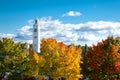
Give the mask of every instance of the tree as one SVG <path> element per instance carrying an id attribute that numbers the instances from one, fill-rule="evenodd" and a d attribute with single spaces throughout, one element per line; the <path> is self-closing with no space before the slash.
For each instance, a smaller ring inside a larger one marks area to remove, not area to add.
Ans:
<path id="1" fill-rule="evenodd" d="M 11 80 L 13 80 L 13 76 L 14 76 L 14 80 L 16 79 L 16 80 L 21 78 L 21 74 L 23 70 L 24 72 L 25 66 L 26 65 L 22 65 L 24 62 L 24 58 L 26 57 L 25 53 L 26 49 L 26 43 L 23 43 L 25 44 L 15 42 L 11 39 L 6 38 L 2 38 L 0 41 L 0 74 L 3 75 L 3 74 L 8 73 L 11 75 L 9 76 Z"/>
<path id="2" fill-rule="evenodd" d="M 82 48 L 82 56 L 84 57 L 86 53 L 89 49 L 88 45 L 86 44 L 80 48 Z"/>
<path id="3" fill-rule="evenodd" d="M 77 47 L 72 44 L 73 45 L 68 46 L 61 42 L 57 42 L 55 39 L 50 38 L 48 39 L 44 39 L 42 40 L 41 49 L 41 55 L 42 53 L 44 60 L 45 58 L 45 63 L 42 67 L 41 65 L 40 74 L 43 75 L 41 74 L 46 75 L 52 77 L 52 78 L 57 79 L 59 77 L 64 77 L 69 80 L 69 79 L 76 80 L 76 79 L 78 80 L 79 77 L 80 79 L 80 70 L 81 70 L 80 66 L 81 60 L 80 61 L 81 55 L 81 51 L 80 47 Z"/>
<path id="4" fill-rule="evenodd" d="M 64 64 L 61 65 L 65 65 L 61 67 L 63 67 L 63 71 L 65 72 L 63 72 L 66 77 L 67 80 L 78 80 L 81 76 L 81 68 L 80 64 L 82 63 L 81 58 L 81 54 L 82 50 L 81 52 L 81 47 L 78 46 L 77 48 L 74 44 L 70 44 L 72 45 L 68 46 L 65 54 L 64 61 L 60 61 Z"/>
<path id="5" fill-rule="evenodd" d="M 88 50 L 84 58 L 82 66 L 83 66 L 83 68 L 82 72 L 84 76 L 85 77 L 89 78 L 93 80 L 117 80 L 115 79 L 119 78 L 120 70 L 120 45 L 118 42 L 119 42 L 116 38 L 110 37 L 106 38 L 108 39 L 101 41 L 103 42 L 99 42 L 96 46 L 94 45 L 89 49 L 91 50 Z"/>
<path id="6" fill-rule="evenodd" d="M 53 73 L 54 73 L 59 66 L 59 61 L 58 63 L 59 57 L 58 59 L 59 55 L 59 54 L 57 50 L 57 41 L 54 39 L 50 39 L 52 38 L 48 39 L 44 39 L 42 40 L 41 49 L 41 54 L 44 56 L 42 56 L 45 60 L 45 64 L 44 65 L 40 67 L 40 74 L 43 75 L 51 77 L 53 77 L 52 74 Z M 54 75 L 56 75 L 55 73 Z"/>
<path id="7" fill-rule="evenodd" d="M 44 59 L 39 55 L 40 54 L 33 51 L 33 50 L 29 48 L 29 54 L 27 58 L 29 60 L 24 64 L 28 65 L 28 69 L 26 71 L 25 70 L 23 75 L 25 76 L 25 78 L 29 79 L 29 78 L 38 76 L 39 74 L 39 67 L 43 65 L 44 63 Z"/>

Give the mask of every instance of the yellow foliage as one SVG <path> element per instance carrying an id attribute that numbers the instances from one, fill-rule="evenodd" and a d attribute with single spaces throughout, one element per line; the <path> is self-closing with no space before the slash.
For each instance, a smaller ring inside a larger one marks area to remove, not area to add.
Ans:
<path id="1" fill-rule="evenodd" d="M 46 62 L 46 67 L 44 68 L 48 70 L 46 70 L 47 72 L 45 73 L 49 73 L 48 75 L 54 78 L 54 79 L 59 77 L 61 77 L 59 76 L 68 78 L 68 80 L 72 80 L 72 79 L 74 80 L 79 79 L 81 74 L 80 73 L 81 69 L 80 67 L 81 59 L 80 61 L 81 56 L 81 52 L 82 52 L 80 47 L 77 47 L 72 44 L 73 45 L 68 46 L 66 45 L 62 42 L 57 42 L 56 40 L 51 38 L 47 39 L 44 38 L 42 41 L 41 48 L 41 54 L 42 52 L 44 56 L 42 57 L 44 58 Z M 51 70 L 52 68 L 52 72 Z"/>
<path id="2" fill-rule="evenodd" d="M 37 53 L 35 52 L 31 49 L 29 49 L 29 54 L 28 59 L 29 57 L 29 62 L 27 64 L 29 65 L 30 69 L 23 74 L 26 75 L 29 77 L 33 76 L 37 76 L 39 72 L 39 66 L 43 64 L 44 63 L 44 59 Z"/>
<path id="3" fill-rule="evenodd" d="M 38 80 L 46 80 L 46 77 L 44 76 L 38 76 Z"/>

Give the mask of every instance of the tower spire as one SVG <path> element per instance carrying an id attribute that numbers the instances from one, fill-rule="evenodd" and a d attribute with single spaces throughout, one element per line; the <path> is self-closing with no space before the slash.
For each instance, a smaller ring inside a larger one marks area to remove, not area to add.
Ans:
<path id="1" fill-rule="evenodd" d="M 35 20 L 35 24 L 39 24 L 39 19 L 37 17 Z"/>
<path id="2" fill-rule="evenodd" d="M 36 17 L 35 22 L 33 26 L 33 43 L 32 47 L 35 52 L 40 53 L 40 28 L 39 19 L 37 18 Z"/>

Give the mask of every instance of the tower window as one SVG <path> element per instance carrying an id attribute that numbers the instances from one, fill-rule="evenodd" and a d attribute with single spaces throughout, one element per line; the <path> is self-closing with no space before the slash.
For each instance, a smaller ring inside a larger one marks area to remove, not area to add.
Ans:
<path id="1" fill-rule="evenodd" d="M 37 32 L 37 29 L 35 27 L 34 32 Z"/>

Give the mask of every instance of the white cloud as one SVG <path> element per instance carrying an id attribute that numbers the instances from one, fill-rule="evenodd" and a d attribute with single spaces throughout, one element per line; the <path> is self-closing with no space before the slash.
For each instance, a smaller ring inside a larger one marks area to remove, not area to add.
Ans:
<path id="1" fill-rule="evenodd" d="M 19 34 L 24 35 L 32 35 L 31 30 L 32 32 L 32 27 L 31 26 L 27 26 L 27 25 L 23 27 L 22 28 L 17 30 L 19 33 Z"/>
<path id="2" fill-rule="evenodd" d="M 83 15 L 79 12 L 75 11 L 69 11 L 69 12 L 62 15 L 62 17 L 67 16 L 79 16 Z"/>
<path id="3" fill-rule="evenodd" d="M 93 41 L 97 39 L 97 37 L 92 33 L 87 32 L 83 32 L 83 33 L 84 34 L 80 35 L 80 39 L 84 41 Z"/>
<path id="4" fill-rule="evenodd" d="M 110 35 L 116 36 L 120 36 L 120 22 L 103 21 L 98 21 L 94 22 L 90 21 L 85 23 L 75 24 L 65 24 L 58 20 L 53 20 L 49 17 L 50 18 L 43 18 L 39 19 L 40 23 L 41 35 L 40 34 L 41 39 L 44 38 L 54 38 L 58 40 L 56 41 L 61 41 L 67 44 L 69 44 L 73 43 L 82 45 L 86 44 L 90 45 L 95 44 L 103 39 L 107 38 Z M 22 27 L 20 28 L 22 29 L 18 29 L 18 31 L 16 35 L 12 34 L 4 34 L 0 33 L 0 37 L 11 37 L 15 39 L 13 40 L 20 41 L 24 42 L 24 41 L 28 42 L 32 42 L 32 30 L 33 26 L 31 24 L 35 23 L 33 21 L 35 20 L 31 20 L 30 24 L 29 22 L 28 24 L 30 25 L 26 25 Z"/>
<path id="5" fill-rule="evenodd" d="M 11 34 L 7 33 L 9 34 L 1 33 L 0 34 L 0 38 L 4 38 L 5 37 L 9 38 L 13 38 L 17 35 L 14 34 Z"/>
<path id="6" fill-rule="evenodd" d="M 26 42 L 32 43 L 32 26 L 30 26 L 26 25 L 26 26 L 21 27 L 23 28 L 16 30 L 18 31 L 15 37 L 14 38 L 15 41 Z"/>

